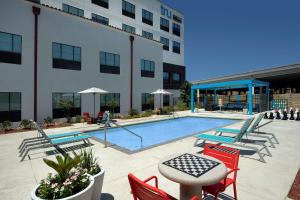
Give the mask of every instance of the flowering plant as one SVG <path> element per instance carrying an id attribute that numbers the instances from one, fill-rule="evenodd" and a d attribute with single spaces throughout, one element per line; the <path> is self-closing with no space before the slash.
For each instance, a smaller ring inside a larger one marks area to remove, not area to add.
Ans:
<path id="1" fill-rule="evenodd" d="M 53 168 L 58 174 L 52 175 L 54 174 L 49 173 L 47 178 L 41 181 L 40 185 L 36 193 L 37 196 L 43 199 L 58 199 L 67 197 L 75 194 L 85 189 L 90 183 L 89 178 L 87 174 L 87 169 L 84 169 L 79 166 L 81 159 L 79 156 L 72 158 L 68 155 L 63 156 L 65 157 L 60 156 L 56 156 L 57 163 L 50 160 L 44 159 L 44 162 L 49 166 Z"/>
<path id="2" fill-rule="evenodd" d="M 101 170 L 100 165 L 99 167 L 98 161 L 93 152 L 91 148 L 90 150 L 84 150 L 80 153 L 79 157 L 81 157 L 81 163 L 80 161 L 79 166 L 87 170 L 87 173 L 91 175 L 95 175 L 99 173 Z M 75 152 L 75 157 L 78 156 Z"/>

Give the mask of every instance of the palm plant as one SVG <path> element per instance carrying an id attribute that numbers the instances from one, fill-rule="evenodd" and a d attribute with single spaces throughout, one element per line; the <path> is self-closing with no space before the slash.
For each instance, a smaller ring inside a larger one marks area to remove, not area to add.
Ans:
<path id="1" fill-rule="evenodd" d="M 70 175 L 70 171 L 78 165 L 81 161 L 82 160 L 80 156 L 76 156 L 73 158 L 72 158 L 67 154 L 63 156 L 58 155 L 56 156 L 56 160 L 57 162 L 50 160 L 44 158 L 43 160 L 46 164 L 57 172 L 59 179 L 60 182 L 64 182 Z"/>

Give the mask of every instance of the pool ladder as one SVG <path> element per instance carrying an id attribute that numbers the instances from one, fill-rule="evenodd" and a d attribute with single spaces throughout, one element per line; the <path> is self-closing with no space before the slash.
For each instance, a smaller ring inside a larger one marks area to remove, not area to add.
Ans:
<path id="1" fill-rule="evenodd" d="M 143 148 L 143 138 L 139 135 L 130 130 L 125 127 L 118 124 L 116 122 L 110 121 L 109 123 L 113 124 L 119 128 L 121 128 L 125 130 L 133 135 L 134 135 L 140 139 L 141 148 Z M 106 130 L 107 128 L 106 124 L 104 128 L 105 136 L 105 147 L 107 147 L 106 131 L 108 130 Z"/>

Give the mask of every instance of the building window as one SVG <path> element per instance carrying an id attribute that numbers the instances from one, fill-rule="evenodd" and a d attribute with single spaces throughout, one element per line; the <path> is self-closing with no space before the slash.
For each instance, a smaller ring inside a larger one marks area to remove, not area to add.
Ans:
<path id="1" fill-rule="evenodd" d="M 100 72 L 103 73 L 116 74 L 120 74 L 120 55 L 106 52 L 100 52 Z"/>
<path id="2" fill-rule="evenodd" d="M 21 64 L 21 57 L 22 41 L 22 37 L 19 35 L 12 34 L 8 33 L 0 32 L 0 62 L 5 63 L 17 64 Z"/>
<path id="3" fill-rule="evenodd" d="M 120 113 L 120 93 L 109 93 L 107 94 L 101 94 L 100 97 L 100 111 L 104 112 L 108 110 L 112 113 Z"/>
<path id="4" fill-rule="evenodd" d="M 128 17 L 135 19 L 135 5 L 132 4 L 124 0 L 122 2 L 122 14 Z"/>
<path id="5" fill-rule="evenodd" d="M 100 6 L 108 9 L 109 7 L 109 0 L 92 0 L 92 3 Z"/>
<path id="6" fill-rule="evenodd" d="M 147 93 L 142 93 L 142 111 L 149 110 L 154 110 L 154 95 Z"/>
<path id="7" fill-rule="evenodd" d="M 180 35 L 181 32 L 180 29 L 180 25 L 173 23 L 173 34 L 176 35 L 180 37 L 181 33 Z"/>
<path id="8" fill-rule="evenodd" d="M 92 13 L 92 20 L 101 24 L 108 25 L 109 25 L 109 19 L 105 17 Z"/>
<path id="9" fill-rule="evenodd" d="M 12 122 L 16 122 L 21 121 L 21 93 L 17 92 L 0 92 L 0 123 L 7 120 Z"/>
<path id="10" fill-rule="evenodd" d="M 77 93 L 53 93 L 52 96 L 52 100 L 53 118 L 58 118 L 73 117 L 77 115 L 81 115 L 81 95 Z M 65 105 L 71 105 L 69 109 L 68 108 L 67 110 Z"/>
<path id="11" fill-rule="evenodd" d="M 168 95 L 163 95 L 163 106 L 170 106 L 170 96 Z"/>
<path id="12" fill-rule="evenodd" d="M 175 41 L 173 41 L 173 52 L 176 53 L 180 54 L 180 43 Z"/>
<path id="13" fill-rule="evenodd" d="M 148 11 L 144 9 L 142 9 L 142 22 L 147 24 L 153 26 L 153 13 Z"/>
<path id="14" fill-rule="evenodd" d="M 152 61 L 141 59 L 141 76 L 144 77 L 149 77 L 154 78 L 155 74 L 154 76 L 155 72 L 155 63 L 156 62 Z"/>
<path id="15" fill-rule="evenodd" d="M 173 73 L 173 81 L 180 82 L 180 74 L 178 73 Z"/>
<path id="16" fill-rule="evenodd" d="M 142 36 L 148 39 L 154 40 L 153 39 L 153 34 L 149 32 L 145 31 L 142 31 Z"/>
<path id="17" fill-rule="evenodd" d="M 179 23 L 182 23 L 182 18 L 178 16 L 174 15 L 173 16 L 173 20 Z"/>
<path id="18" fill-rule="evenodd" d="M 161 36 L 160 41 L 163 45 L 163 49 L 169 51 L 169 39 L 162 37 Z"/>
<path id="19" fill-rule="evenodd" d="M 169 32 L 169 20 L 162 18 L 160 18 L 160 29 L 165 31 L 168 32 Z"/>
<path id="20" fill-rule="evenodd" d="M 163 80 L 165 81 L 169 81 L 169 72 L 163 72 Z"/>
<path id="21" fill-rule="evenodd" d="M 82 17 L 84 17 L 84 10 L 78 8 L 65 4 L 63 4 L 63 11 L 67 13 L 68 13 Z"/>
<path id="22" fill-rule="evenodd" d="M 52 45 L 53 66 L 53 68 L 67 69 L 74 70 L 81 70 L 81 49 L 82 48 L 69 45 L 62 44 L 53 42 Z"/>
<path id="23" fill-rule="evenodd" d="M 122 30 L 127 32 L 135 34 L 136 32 L 136 31 L 135 27 L 130 26 L 125 24 L 122 25 Z"/>

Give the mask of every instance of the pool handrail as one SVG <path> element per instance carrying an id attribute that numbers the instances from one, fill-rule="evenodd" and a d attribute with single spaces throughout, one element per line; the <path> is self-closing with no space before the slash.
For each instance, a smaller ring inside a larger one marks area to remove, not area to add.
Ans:
<path id="1" fill-rule="evenodd" d="M 140 138 L 141 146 L 142 149 L 143 147 L 143 137 L 137 134 L 123 126 L 115 122 L 111 121 L 109 122 L 115 125 L 120 128 L 121 128 L 134 135 L 139 138 Z"/>

